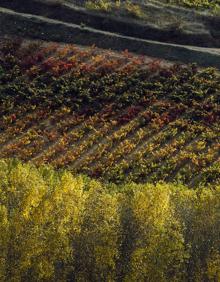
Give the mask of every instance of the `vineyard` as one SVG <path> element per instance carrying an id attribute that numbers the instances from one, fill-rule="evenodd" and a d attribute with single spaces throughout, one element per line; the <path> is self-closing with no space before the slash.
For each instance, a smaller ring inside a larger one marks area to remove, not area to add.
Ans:
<path id="1" fill-rule="evenodd" d="M 220 0 L 0 0 L 0 282 L 213 282 L 220 282 L 220 31 Z"/>
<path id="2" fill-rule="evenodd" d="M 220 180 L 220 74 L 212 68 L 200 69 L 195 65 L 175 65 L 162 60 L 157 60 L 131 54 L 126 51 L 120 53 L 98 49 L 94 46 L 90 47 L 17 40 L 4 40 L 0 43 L 0 158 L 17 158 L 27 162 L 33 162 L 37 165 L 50 164 L 56 168 L 66 168 L 75 173 L 82 173 L 106 181 L 117 183 L 134 181 L 139 183 L 164 181 L 184 183 L 191 187 L 203 184 L 217 184 Z"/>

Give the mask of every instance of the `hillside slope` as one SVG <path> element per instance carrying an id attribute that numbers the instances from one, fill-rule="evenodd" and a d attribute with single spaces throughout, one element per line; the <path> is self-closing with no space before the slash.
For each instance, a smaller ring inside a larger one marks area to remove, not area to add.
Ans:
<path id="1" fill-rule="evenodd" d="M 105 13 L 98 11 L 88 11 L 87 9 L 67 3 L 60 5 L 51 5 L 48 1 L 26 0 L 16 0 L 10 1 L 4 0 L 0 0 L 0 36 L 10 35 L 28 38 L 77 44 L 81 45 L 90 46 L 94 44 L 100 48 L 113 49 L 117 51 L 122 51 L 126 49 L 135 53 L 185 63 L 191 63 L 195 62 L 202 66 L 212 66 L 220 69 L 220 36 L 219 32 L 220 18 L 216 16 L 198 14 L 191 11 L 164 7 L 156 6 L 146 7 L 147 12 L 149 9 L 151 16 L 144 21 L 132 17 L 122 16 L 116 16 L 115 13 Z M 187 23 L 182 24 L 182 22 L 187 21 Z"/>
<path id="2" fill-rule="evenodd" d="M 15 157 L 38 164 L 49 163 L 56 167 L 67 167 L 71 170 L 114 182 L 131 181 L 143 182 L 170 181 L 179 181 L 194 186 L 204 183 L 217 183 L 220 179 L 219 161 L 220 155 L 220 130 L 219 126 L 220 110 L 220 79 L 218 73 L 211 68 L 200 70 L 195 66 L 174 65 L 132 55 L 127 52 L 119 53 L 94 48 L 84 48 L 71 45 L 46 44 L 34 42 L 7 41 L 3 40 L 1 44 L 1 108 L 0 158 Z"/>

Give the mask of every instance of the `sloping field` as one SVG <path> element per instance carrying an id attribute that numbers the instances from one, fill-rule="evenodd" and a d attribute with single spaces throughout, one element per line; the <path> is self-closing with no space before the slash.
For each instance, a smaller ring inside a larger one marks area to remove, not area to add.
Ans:
<path id="1" fill-rule="evenodd" d="M 172 65 L 166 62 L 133 55 L 127 52 L 119 53 L 98 49 L 94 47 L 84 48 L 78 46 L 36 42 L 1 40 L 0 51 L 0 158 L 16 157 L 25 161 L 32 161 L 37 164 L 49 163 L 58 168 L 66 167 L 73 171 L 115 182 L 132 181 L 138 182 L 179 181 L 192 187 L 203 183 L 218 183 L 220 179 L 220 81 L 219 74 L 213 68 L 199 69 L 195 66 Z"/>
<path id="2" fill-rule="evenodd" d="M 11 0 L 0 0 L 0 282 L 17 281 L 90 281 L 159 282 L 220 281 L 220 68 L 219 0 L 113 0 Z M 102 7 L 111 4 L 108 10 Z M 94 7 L 98 3 L 101 7 Z"/>
<path id="3" fill-rule="evenodd" d="M 155 57 L 172 61 L 177 61 L 185 64 L 196 62 L 199 66 L 208 67 L 212 66 L 220 69 L 220 36 L 219 31 L 220 21 L 220 17 L 209 14 L 196 12 L 190 9 L 180 8 L 173 6 L 152 3 L 144 4 L 145 9 L 148 14 L 146 21 L 125 15 L 123 16 L 118 15 L 116 11 L 105 12 L 98 10 L 92 10 L 77 6 L 71 3 L 53 0 L 46 1 L 34 0 L 16 0 L 10 1 L 4 0 L 0 0 L 0 36 L 10 35 L 11 36 L 19 36 L 23 38 L 60 42 L 90 46 L 94 44 L 100 48 L 108 49 L 110 48 L 116 51 L 122 51 L 126 49 L 137 54 Z"/>

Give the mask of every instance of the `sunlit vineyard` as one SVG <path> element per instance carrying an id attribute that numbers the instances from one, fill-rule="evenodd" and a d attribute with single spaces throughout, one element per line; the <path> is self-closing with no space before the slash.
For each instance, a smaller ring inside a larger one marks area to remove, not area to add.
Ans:
<path id="1" fill-rule="evenodd" d="M 220 282 L 220 0 L 0 0 L 0 282 Z"/>
<path id="2" fill-rule="evenodd" d="M 118 183 L 131 181 L 140 182 L 156 182 L 162 180 L 168 182 L 181 182 L 192 187 L 200 184 L 219 183 L 220 177 L 220 136 L 219 109 L 220 81 L 218 72 L 211 68 L 199 69 L 195 66 L 173 65 L 164 62 L 130 54 L 126 51 L 120 54 L 112 51 L 103 51 L 94 47 L 84 48 L 77 46 L 2 40 L 0 48 L 1 67 L 0 72 L 0 113 L 1 117 L 0 132 L 0 158 L 17 158 L 27 162 L 31 161 L 38 165 L 48 163 L 57 168 L 66 168 L 76 173 L 81 173 L 107 181 Z"/>

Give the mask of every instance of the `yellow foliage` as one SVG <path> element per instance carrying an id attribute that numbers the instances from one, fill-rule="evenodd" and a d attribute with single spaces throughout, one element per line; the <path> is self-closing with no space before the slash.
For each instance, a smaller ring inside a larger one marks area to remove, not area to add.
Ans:
<path id="1" fill-rule="evenodd" d="M 220 187 L 206 187 L 193 190 L 183 186 L 161 183 L 156 185 L 131 183 L 119 186 L 111 184 L 104 184 L 83 176 L 74 176 L 66 171 L 56 171 L 49 167 L 45 166 L 37 168 L 30 164 L 24 164 L 15 160 L 0 160 L 0 282 L 16 281 L 129 281 L 220 281 L 220 236 Z"/>
<path id="2" fill-rule="evenodd" d="M 213 252 L 207 260 L 207 264 L 208 268 L 207 270 L 208 278 L 213 281 L 220 281 L 220 252 L 216 250 L 213 251 Z"/>
<path id="3" fill-rule="evenodd" d="M 136 232 L 136 239 L 135 248 L 132 256 L 130 273 L 128 274 L 127 281 L 179 281 L 182 276 L 181 270 L 187 257 L 187 251 L 184 246 L 184 241 L 179 222 L 175 219 L 174 214 L 170 200 L 170 191 L 169 186 L 159 184 L 155 187 L 149 185 L 148 189 L 143 188 L 135 193 L 132 205 L 133 214 L 136 225 L 138 228 Z"/>

